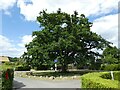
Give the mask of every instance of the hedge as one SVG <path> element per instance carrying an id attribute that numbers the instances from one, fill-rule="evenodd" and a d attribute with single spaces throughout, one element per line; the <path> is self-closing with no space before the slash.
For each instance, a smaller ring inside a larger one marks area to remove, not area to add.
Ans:
<path id="1" fill-rule="evenodd" d="M 2 85 L 2 89 L 0 90 L 12 90 L 13 84 L 14 73 L 13 69 L 3 69 L 5 70 L 1 70 L 2 78 L 1 76 L 2 80 L 1 78 L 2 82 L 1 80 Z"/>
<path id="2" fill-rule="evenodd" d="M 106 88 L 107 89 L 108 88 L 112 90 L 113 89 L 118 89 L 119 88 L 118 85 L 120 82 L 117 80 L 106 79 L 102 78 L 103 75 L 111 72 L 96 72 L 98 73 L 94 72 L 96 73 L 89 73 L 82 76 L 81 75 L 82 83 L 82 88 Z"/>
<path id="3" fill-rule="evenodd" d="M 120 81 L 120 71 L 115 71 L 113 72 L 114 80 L 116 80 Z M 111 79 L 111 73 L 105 73 L 107 74 L 103 74 L 101 77 L 105 79 Z"/>

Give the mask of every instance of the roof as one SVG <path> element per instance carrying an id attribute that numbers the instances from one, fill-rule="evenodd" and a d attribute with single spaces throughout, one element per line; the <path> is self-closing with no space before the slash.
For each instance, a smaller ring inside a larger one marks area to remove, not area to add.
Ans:
<path id="1" fill-rule="evenodd" d="M 9 58 L 5 56 L 0 56 L 0 62 L 9 62 Z"/>

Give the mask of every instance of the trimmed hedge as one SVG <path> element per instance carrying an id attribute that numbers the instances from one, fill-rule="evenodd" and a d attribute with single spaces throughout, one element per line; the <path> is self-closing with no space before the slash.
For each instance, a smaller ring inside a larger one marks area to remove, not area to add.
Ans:
<path id="1" fill-rule="evenodd" d="M 117 89 L 118 87 L 119 80 L 118 82 L 118 80 L 114 80 L 106 79 L 102 78 L 103 75 L 108 73 L 110 72 L 99 72 L 95 73 L 89 73 L 82 76 L 81 75 L 82 81 L 82 88 L 108 88 L 112 90 L 113 89 Z"/>
<path id="2" fill-rule="evenodd" d="M 1 81 L 2 84 L 2 89 L 0 90 L 12 90 L 13 85 L 14 71 L 13 69 L 5 69 L 1 71 L 2 77 L 1 76 L 2 80 L 1 78 L 2 82 Z"/>
<path id="3" fill-rule="evenodd" d="M 119 72 L 113 73 L 114 77 L 114 79 L 120 81 L 120 70 Z M 120 85 L 120 82 L 119 83 Z"/>
<path id="4" fill-rule="evenodd" d="M 116 80 L 120 81 L 120 71 L 115 71 L 113 72 L 114 80 Z M 111 73 L 105 73 L 107 74 L 103 74 L 101 77 L 105 79 L 111 79 Z"/>

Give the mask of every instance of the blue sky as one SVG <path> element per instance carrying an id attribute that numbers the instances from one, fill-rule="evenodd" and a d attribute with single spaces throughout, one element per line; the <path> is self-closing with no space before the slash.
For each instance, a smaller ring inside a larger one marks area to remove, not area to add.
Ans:
<path id="1" fill-rule="evenodd" d="M 10 11 L 11 15 L 7 15 L 3 13 L 2 14 L 2 34 L 5 36 L 10 37 L 8 38 L 15 41 L 19 41 L 20 37 L 25 36 L 23 35 L 28 35 L 32 34 L 32 31 L 37 30 L 39 30 L 40 29 L 38 23 L 37 25 L 36 21 L 28 21 L 24 20 L 24 16 L 20 14 L 20 9 L 15 6 L 14 7 L 10 9 Z"/>
<path id="2" fill-rule="evenodd" d="M 0 47 L 0 51 L 1 49 L 0 55 L 8 56 L 12 56 L 13 57 L 17 56 L 17 57 L 22 55 L 24 51 L 26 51 L 25 47 L 24 46 L 25 44 L 30 42 L 32 39 L 31 35 L 33 31 L 40 30 L 39 25 L 36 20 L 36 18 L 41 10 L 46 9 L 50 12 L 56 11 L 59 8 L 63 9 L 61 10 L 70 14 L 72 14 L 76 9 L 79 13 L 79 14 L 83 13 L 84 14 L 89 18 L 89 20 L 93 22 L 93 26 L 91 29 L 92 31 L 97 33 L 103 37 L 104 38 L 111 42 L 113 42 L 113 46 L 118 46 L 118 1 L 120 0 L 105 0 L 107 1 L 101 0 L 0 0 L 0 24 L 0 31 L 3 33 L 0 33 L 0 43 L 1 41 Z"/>

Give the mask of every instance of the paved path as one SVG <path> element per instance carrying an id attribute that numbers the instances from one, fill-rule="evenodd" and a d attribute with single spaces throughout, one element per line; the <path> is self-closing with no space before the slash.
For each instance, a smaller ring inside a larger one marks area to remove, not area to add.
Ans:
<path id="1" fill-rule="evenodd" d="M 13 87 L 17 89 L 18 90 L 18 89 L 21 90 L 23 90 L 20 88 L 80 88 L 81 87 L 80 80 L 62 80 L 56 81 L 52 80 L 54 81 L 46 80 L 36 80 L 28 78 L 16 77 L 14 79 L 14 83 Z"/>

